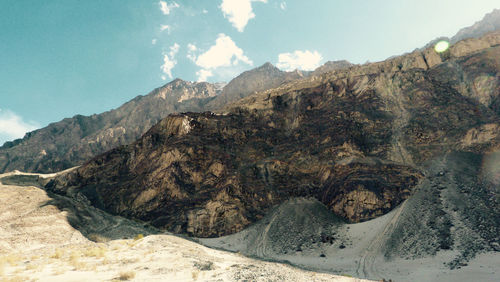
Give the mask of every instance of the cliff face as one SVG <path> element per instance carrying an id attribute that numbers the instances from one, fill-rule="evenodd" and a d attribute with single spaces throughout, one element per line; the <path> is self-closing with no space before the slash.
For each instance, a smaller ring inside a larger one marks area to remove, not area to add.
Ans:
<path id="1" fill-rule="evenodd" d="M 244 98 L 228 108 L 229 114 L 191 113 L 171 115 L 154 126 L 135 143 L 114 149 L 93 159 L 78 169 L 49 183 L 48 189 L 60 193 L 85 195 L 94 205 L 113 213 L 150 222 L 154 225 L 175 232 L 204 237 L 218 236 L 237 232 L 263 216 L 270 207 L 294 196 L 316 197 L 336 214 L 351 222 L 363 221 L 385 214 L 412 194 L 414 188 L 426 174 L 426 162 L 451 151 L 470 151 L 478 154 L 500 148 L 500 118 L 498 114 L 500 55 L 500 33 L 493 33 L 482 38 L 463 41 L 453 46 L 448 53 L 439 55 L 428 49 L 383 62 L 334 71 L 300 80 Z"/>
<path id="2" fill-rule="evenodd" d="M 206 103 L 216 95 L 218 91 L 215 85 L 207 83 L 192 83 L 177 79 L 166 85 L 154 90 L 146 96 L 139 96 L 116 109 L 101 114 L 88 116 L 78 115 L 72 118 L 67 118 L 57 123 L 53 123 L 46 127 L 29 133 L 22 139 L 7 143 L 0 148 L 0 172 L 4 172 L 16 170 L 42 172 L 54 172 L 78 165 L 91 158 L 115 147 L 133 142 L 162 118 L 166 117 L 170 113 L 186 111 L 201 111 Z"/>
<path id="3" fill-rule="evenodd" d="M 246 72 L 232 80 L 226 85 L 205 83 L 194 83 L 177 79 L 153 91 L 147 95 L 137 97 L 118 108 L 104 113 L 90 116 L 78 115 L 72 118 L 68 118 L 41 129 L 30 132 L 23 138 L 7 143 L 0 148 L 0 172 L 6 172 L 16 170 L 47 173 L 58 171 L 79 165 L 95 156 L 118 146 L 128 144 L 135 141 L 152 126 L 169 114 L 187 111 L 199 112 L 209 110 L 217 110 L 229 103 L 256 92 L 271 88 L 303 77 L 301 72 L 284 72 L 267 63 L 260 67 Z"/>

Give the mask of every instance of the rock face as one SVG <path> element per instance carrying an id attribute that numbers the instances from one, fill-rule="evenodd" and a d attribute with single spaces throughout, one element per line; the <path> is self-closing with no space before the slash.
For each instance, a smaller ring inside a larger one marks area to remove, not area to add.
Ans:
<path id="1" fill-rule="evenodd" d="M 313 75 L 320 75 L 320 74 L 332 71 L 346 69 L 355 66 L 349 62 L 345 60 L 341 60 L 339 61 L 329 61 L 324 64 L 316 69 L 310 74 Z"/>
<path id="2" fill-rule="evenodd" d="M 78 115 L 72 118 L 67 118 L 57 123 L 53 123 L 46 127 L 29 133 L 22 139 L 5 143 L 0 149 L 0 172 L 4 172 L 16 170 L 42 172 L 54 172 L 78 165 L 91 158 L 115 147 L 133 142 L 162 118 L 166 117 L 170 113 L 186 111 L 201 111 L 206 103 L 218 93 L 217 86 L 209 83 L 193 83 L 177 79 L 161 87 L 156 89 L 147 95 L 137 97 L 118 108 L 101 114 L 89 116 Z"/>
<path id="3" fill-rule="evenodd" d="M 268 62 L 261 67 L 245 72 L 226 85 L 221 83 L 194 83 L 177 79 L 153 91 L 145 96 L 139 96 L 116 109 L 101 114 L 89 116 L 78 115 L 72 118 L 68 118 L 41 129 L 30 132 L 22 139 L 5 143 L 0 149 L 0 173 L 16 170 L 45 173 L 58 171 L 79 165 L 95 156 L 118 146 L 128 144 L 136 140 L 152 126 L 161 119 L 172 113 L 188 111 L 199 112 L 209 110 L 217 110 L 229 103 L 256 92 L 271 88 L 304 77 L 301 72 L 282 72 Z"/>
<path id="4" fill-rule="evenodd" d="M 287 72 L 282 71 L 268 62 L 257 68 L 244 72 L 229 82 L 223 89 L 221 94 L 219 95 L 207 105 L 207 110 L 216 110 L 221 108 L 231 102 L 236 101 L 249 95 L 257 92 L 277 87 L 285 83 L 305 77 L 303 73 L 299 71 Z"/>
<path id="5" fill-rule="evenodd" d="M 150 222 L 154 225 L 174 232 L 203 237 L 219 236 L 237 232 L 265 215 L 269 208 L 292 197 L 315 197 L 339 216 L 350 222 L 358 222 L 374 218 L 386 213 L 410 196 L 424 175 L 426 162 L 449 151 L 467 151 L 479 154 L 500 147 L 498 102 L 500 91 L 500 33 L 493 33 L 482 38 L 462 41 L 452 47 L 449 54 L 439 55 L 427 49 L 383 62 L 334 71 L 289 83 L 274 89 L 257 93 L 234 103 L 227 114 L 191 113 L 171 115 L 154 126 L 135 143 L 114 149 L 93 159 L 75 171 L 55 179 L 46 186 L 53 192 L 85 196 L 95 205 L 112 213 Z M 476 46 L 487 46 L 479 51 Z M 436 63 L 429 63 L 433 57 Z"/>

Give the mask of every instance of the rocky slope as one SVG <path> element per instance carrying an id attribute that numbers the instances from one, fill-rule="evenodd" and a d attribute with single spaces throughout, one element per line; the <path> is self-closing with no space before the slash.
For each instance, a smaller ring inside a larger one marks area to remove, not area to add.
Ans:
<path id="1" fill-rule="evenodd" d="M 453 44 L 465 39 L 474 38 L 479 38 L 490 32 L 492 32 L 500 29 L 500 9 L 494 9 L 493 11 L 485 15 L 482 20 L 475 23 L 471 26 L 463 28 L 456 33 L 453 37 L 449 38 L 444 36 L 435 39 L 428 43 L 423 49 L 429 48 L 439 41 L 442 40 L 446 40 Z"/>
<path id="2" fill-rule="evenodd" d="M 15 170 L 37 172 L 54 172 L 78 165 L 100 153 L 107 151 L 117 146 L 127 144 L 134 141 L 159 120 L 174 112 L 191 111 L 198 111 L 202 110 L 207 101 L 216 96 L 218 91 L 215 85 L 207 83 L 192 83 L 178 79 L 152 91 L 147 95 L 137 97 L 118 108 L 104 113 L 87 116 L 78 115 L 72 118 L 67 118 L 59 122 L 53 123 L 44 128 L 27 133 L 23 139 L 5 143 L 0 149 L 0 173 Z"/>
<path id="3" fill-rule="evenodd" d="M 54 180 L 46 187 L 57 193 L 85 196 L 96 206 L 112 213 L 143 220 L 170 231 L 203 237 L 220 236 L 236 232 L 263 217 L 272 206 L 296 196 L 316 198 L 337 215 L 349 222 L 365 221 L 387 213 L 415 192 L 415 188 L 427 174 L 425 163 L 449 151 L 465 151 L 480 154 L 499 148 L 500 126 L 498 109 L 500 58 L 500 33 L 496 32 L 477 39 L 468 39 L 455 44 L 446 54 L 437 54 L 431 49 L 419 51 L 383 62 L 334 71 L 300 80 L 244 98 L 232 106 L 227 114 L 191 113 L 172 115 L 157 124 L 135 143 L 114 149 L 93 159 L 75 171 Z"/>
<path id="4" fill-rule="evenodd" d="M 299 71 L 289 72 L 282 71 L 268 62 L 261 66 L 251 70 L 244 72 L 232 80 L 226 85 L 224 87 L 221 94 L 207 104 L 206 110 L 216 110 L 221 108 L 231 102 L 233 102 L 245 97 L 256 92 L 274 88 L 288 82 L 302 78 L 306 75 Z"/>
<path id="5" fill-rule="evenodd" d="M 194 83 L 177 79 L 153 91 L 147 95 L 137 97 L 118 108 L 104 113 L 87 116 L 78 115 L 50 125 L 44 128 L 27 133 L 25 137 L 5 144 L 0 149 L 0 172 L 6 172 L 16 170 L 45 173 L 58 171 L 79 165 L 95 156 L 118 146 L 128 144 L 136 140 L 152 126 L 161 119 L 172 113 L 189 111 L 198 112 L 209 110 L 217 110 L 229 103 L 256 92 L 271 88 L 303 77 L 301 72 L 282 72 L 268 62 L 261 67 L 245 72 L 232 80 L 227 85 L 220 83 Z"/>

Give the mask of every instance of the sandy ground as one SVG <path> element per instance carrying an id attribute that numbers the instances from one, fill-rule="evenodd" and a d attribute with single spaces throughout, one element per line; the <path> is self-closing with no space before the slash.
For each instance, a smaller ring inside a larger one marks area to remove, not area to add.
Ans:
<path id="1" fill-rule="evenodd" d="M 405 207 L 405 203 L 384 216 L 366 222 L 354 224 L 337 224 L 333 223 L 330 229 L 324 227 L 316 233 L 317 237 L 325 233 L 334 234 L 334 241 L 316 239 L 312 242 L 298 242 L 290 239 L 294 234 L 279 232 L 273 233 L 273 229 L 280 230 L 290 230 L 295 227 L 287 226 L 278 228 L 274 225 L 281 225 L 291 217 L 298 216 L 293 220 L 294 224 L 303 223 L 298 229 L 308 230 L 317 229 L 318 207 L 320 203 L 312 199 L 293 199 L 273 211 L 260 222 L 238 233 L 228 236 L 210 239 L 198 239 L 202 244 L 226 250 L 230 250 L 251 256 L 278 261 L 285 261 L 302 268 L 318 271 L 327 271 L 331 273 L 351 275 L 355 277 L 365 277 L 379 280 L 383 279 L 395 281 L 500 281 L 500 252 L 488 252 L 480 254 L 465 265 L 459 268 L 451 270 L 444 262 L 450 261 L 457 255 L 457 251 L 439 251 L 437 255 L 416 259 L 398 259 L 387 260 L 381 252 L 386 239 L 394 229 L 396 223 Z M 314 210 L 314 216 L 308 216 L 304 210 Z"/>
<path id="2" fill-rule="evenodd" d="M 69 214 L 81 211 L 62 210 L 56 205 L 52 205 L 53 199 L 43 190 L 33 186 L 0 185 L 0 198 L 3 202 L 0 206 L 0 281 L 104 281 L 123 280 L 146 281 L 322 281 L 367 281 L 348 277 L 303 270 L 284 264 L 251 259 L 240 254 L 211 249 L 185 239 L 169 234 L 141 236 L 139 227 L 123 228 L 127 220 L 114 218 L 103 220 L 102 224 L 116 225 L 120 235 L 131 239 L 119 239 L 109 240 L 105 237 L 96 237 L 98 243 L 89 240 L 68 221 Z M 96 212 L 91 211 L 84 214 L 94 216 Z"/>

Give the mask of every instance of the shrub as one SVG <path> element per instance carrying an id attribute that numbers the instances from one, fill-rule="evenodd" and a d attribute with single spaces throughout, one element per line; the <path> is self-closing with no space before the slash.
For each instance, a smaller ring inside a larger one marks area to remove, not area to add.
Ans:
<path id="1" fill-rule="evenodd" d="M 122 280 L 130 280 L 134 278 L 136 274 L 135 273 L 134 271 L 123 271 L 119 273 L 119 279 Z"/>

